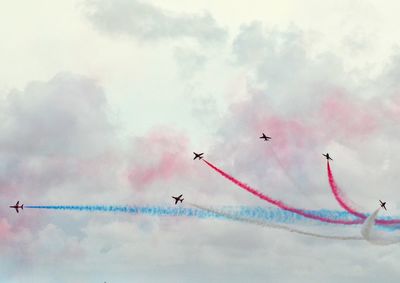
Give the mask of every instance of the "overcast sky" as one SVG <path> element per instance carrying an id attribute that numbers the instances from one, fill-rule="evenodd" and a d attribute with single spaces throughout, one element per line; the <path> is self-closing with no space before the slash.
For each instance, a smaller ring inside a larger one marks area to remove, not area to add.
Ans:
<path id="1" fill-rule="evenodd" d="M 17 215 L 7 207 L 19 200 L 27 205 L 173 205 L 171 195 L 184 194 L 185 201 L 208 206 L 237 205 L 263 206 L 268 204 L 239 189 L 199 162 L 192 162 L 192 151 L 205 152 L 207 159 L 263 192 L 298 208 L 342 210 L 332 196 L 328 185 L 322 153 L 329 152 L 333 158 L 332 169 L 340 186 L 361 211 L 375 211 L 379 198 L 388 201 L 386 217 L 400 215 L 399 193 L 400 147 L 400 45 L 398 12 L 400 5 L 397 1 L 288 1 L 224 1 L 48 0 L 26 1 L 18 0 L 2 2 L 0 13 L 0 276 L 0 282 L 74 283 L 79 282 L 357 282 L 394 282 L 400 278 L 397 266 L 400 253 L 397 246 L 377 247 L 363 241 L 355 242 L 324 240 L 233 221 L 184 217 L 163 217 L 109 213 L 53 211 L 26 209 Z M 360 227 L 331 226 L 308 222 L 296 227 L 329 235 L 360 236 Z M 268 144 L 257 139 L 262 132 L 273 137 Z"/>

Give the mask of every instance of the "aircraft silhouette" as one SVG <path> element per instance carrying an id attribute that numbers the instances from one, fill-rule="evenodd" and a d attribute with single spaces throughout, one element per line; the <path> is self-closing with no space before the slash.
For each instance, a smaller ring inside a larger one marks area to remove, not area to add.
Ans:
<path id="1" fill-rule="evenodd" d="M 201 156 L 205 153 L 198 153 L 200 154 L 193 152 L 195 156 L 193 160 L 196 160 L 194 159 L 199 158 L 199 160 L 203 158 L 203 156 Z"/>
<path id="2" fill-rule="evenodd" d="M 19 210 L 19 208 L 23 210 L 24 204 L 20 205 L 19 206 L 19 201 L 17 201 L 16 205 L 12 206 L 10 206 L 10 208 L 14 208 L 15 209 L 18 214 L 19 212 L 18 208 Z"/>
<path id="3" fill-rule="evenodd" d="M 272 138 L 268 136 L 266 136 L 263 132 L 261 137 L 258 138 L 263 139 L 266 141 L 270 140 Z"/>
<path id="4" fill-rule="evenodd" d="M 380 202 L 380 206 L 386 210 L 387 210 L 385 204 L 386 206 L 386 202 L 381 202 L 383 201 L 379 200 Z"/>
<path id="5" fill-rule="evenodd" d="M 327 160 L 334 160 L 330 158 L 332 157 L 329 156 L 329 153 L 325 153 L 327 154 L 323 154 L 321 155 L 325 156 Z"/>
<path id="6" fill-rule="evenodd" d="M 172 196 L 173 199 L 175 199 L 175 206 L 178 202 L 179 201 L 182 203 L 184 199 L 180 197 L 184 196 L 182 194 L 177 197 Z"/>

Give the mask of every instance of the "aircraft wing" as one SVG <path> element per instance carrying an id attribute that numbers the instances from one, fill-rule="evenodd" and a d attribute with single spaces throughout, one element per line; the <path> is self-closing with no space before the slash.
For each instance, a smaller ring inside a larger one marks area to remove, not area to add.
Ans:
<path id="1" fill-rule="evenodd" d="M 19 213 L 18 207 L 15 207 L 17 213 Z"/>

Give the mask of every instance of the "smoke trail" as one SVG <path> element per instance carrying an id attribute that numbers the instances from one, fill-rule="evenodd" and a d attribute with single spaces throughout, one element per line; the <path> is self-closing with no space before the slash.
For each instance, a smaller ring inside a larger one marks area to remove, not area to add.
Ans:
<path id="1" fill-rule="evenodd" d="M 165 216 L 179 216 L 186 217 L 209 218 L 219 218 L 222 216 L 208 213 L 203 210 L 194 209 L 181 206 L 134 206 L 94 205 L 66 205 L 38 206 L 26 205 L 26 209 L 39 209 L 73 211 L 104 212 L 123 213 L 129 213 L 138 215 Z M 309 220 L 302 216 L 289 211 L 275 208 L 240 206 L 220 206 L 219 209 L 224 212 L 232 214 L 240 217 L 291 224 L 292 223 L 305 222 Z M 321 210 L 307 211 L 311 214 L 322 217 L 332 217 L 340 219 L 345 219 L 352 216 L 348 213 L 343 211 Z"/>
<path id="2" fill-rule="evenodd" d="M 216 215 L 202 210 L 189 208 L 181 206 L 176 206 L 172 207 L 168 206 L 138 206 L 88 205 L 64 205 L 38 206 L 26 205 L 25 208 L 30 209 L 39 209 L 73 211 L 102 212 L 124 213 L 128 213 L 140 215 L 167 216 L 178 216 L 204 218 L 220 218 L 220 215 Z M 291 212 L 279 209 L 275 209 L 259 207 L 237 206 L 220 206 L 221 211 L 242 217 L 272 221 L 284 223 L 293 223 L 306 220 L 304 218 Z M 320 216 L 331 215 L 336 215 L 336 217 L 347 217 L 350 215 L 346 212 L 321 210 L 317 211 L 311 211 L 310 213 Z"/>
<path id="3" fill-rule="evenodd" d="M 364 214 L 360 213 L 355 210 L 349 205 L 348 205 L 344 199 L 343 194 L 340 190 L 335 181 L 331 170 L 329 161 L 327 161 L 327 170 L 329 183 L 333 194 L 335 198 L 338 202 L 340 206 L 350 213 L 358 217 L 365 219 L 366 217 Z"/>
<path id="4" fill-rule="evenodd" d="M 378 233 L 374 230 L 373 229 L 374 224 L 376 223 L 376 219 L 378 214 L 380 210 L 380 208 L 378 208 L 375 212 L 370 215 L 365 221 L 361 229 L 361 234 L 365 240 L 372 244 L 377 245 L 388 245 L 400 243 L 400 239 L 399 235 L 394 236 L 392 235 L 387 235 L 386 233 L 382 232 Z"/>
<path id="5" fill-rule="evenodd" d="M 367 215 L 364 214 L 359 212 L 354 209 L 349 205 L 348 205 L 344 199 L 342 191 L 340 189 L 336 183 L 333 176 L 330 165 L 329 161 L 327 161 L 327 169 L 329 184 L 330 184 L 331 190 L 335 198 L 341 207 L 345 209 L 348 212 L 362 219 L 366 219 Z M 400 224 L 400 219 L 378 219 L 375 221 L 377 224 L 386 225 L 393 225 Z"/>
<path id="6" fill-rule="evenodd" d="M 179 206 L 177 207 L 151 206 L 131 206 L 99 205 L 53 205 L 47 206 L 43 205 L 37 206 L 29 205 L 24 208 L 33 209 L 62 210 L 65 211 L 76 211 L 99 212 L 128 213 L 138 215 L 165 216 L 182 216 L 203 218 L 207 218 L 220 217 L 212 213 L 205 212 L 197 209 L 193 209 Z M 266 215 L 269 217 L 274 218 L 276 215 L 273 213 Z M 285 221 L 285 217 L 280 218 L 276 217 L 280 220 Z M 290 217 L 286 218 L 289 219 Z"/>
<path id="7" fill-rule="evenodd" d="M 214 209 L 201 206 L 196 204 L 188 203 L 192 206 L 224 217 L 229 219 L 246 223 L 254 224 L 259 226 L 278 229 L 288 231 L 293 233 L 325 239 L 344 240 L 363 240 L 363 237 L 347 236 L 333 236 L 320 234 L 304 231 L 298 229 L 292 228 L 285 226 L 266 222 L 255 219 L 241 217 L 236 215 Z"/>
<path id="8" fill-rule="evenodd" d="M 308 218 L 328 223 L 337 224 L 349 225 L 360 224 L 364 222 L 361 220 L 349 220 L 337 219 L 325 217 L 318 216 L 311 213 L 307 211 L 291 207 L 287 205 L 280 201 L 271 198 L 252 188 L 246 184 L 238 180 L 227 173 L 218 168 L 206 160 L 202 159 L 207 165 L 222 176 L 241 188 L 247 191 L 261 199 L 266 201 L 284 210 L 292 212 Z"/>

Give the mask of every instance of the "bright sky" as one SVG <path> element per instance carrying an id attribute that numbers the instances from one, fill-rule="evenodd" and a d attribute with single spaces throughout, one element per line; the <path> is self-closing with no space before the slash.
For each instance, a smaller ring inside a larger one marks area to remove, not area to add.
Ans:
<path id="1" fill-rule="evenodd" d="M 400 255 L 395 246 L 376 247 L 365 242 L 328 241 L 233 221 L 184 217 L 163 217 L 109 213 L 27 210 L 17 215 L 6 208 L 18 200 L 27 205 L 173 205 L 169 196 L 183 194 L 186 202 L 211 206 L 234 205 L 269 206 L 262 201 L 239 189 L 198 162 L 192 162 L 192 151 L 206 152 L 206 158 L 267 194 L 299 208 L 343 210 L 331 196 L 321 152 L 330 152 L 334 159 L 332 167 L 339 184 L 357 209 L 371 214 L 380 198 L 387 201 L 389 210 L 384 216 L 400 215 L 398 185 L 400 100 L 398 79 L 400 71 L 398 1 L 288 1 L 225 1 L 47 0 L 4 2 L 0 11 L 0 194 L 0 249 L 0 282 L 244 282 L 357 282 L 394 281 L 399 278 L 396 263 Z M 360 236 L 360 227 L 329 226 L 307 222 L 296 226 L 318 233 Z M 258 136 L 263 132 L 273 137 L 269 144 L 260 143 Z"/>

